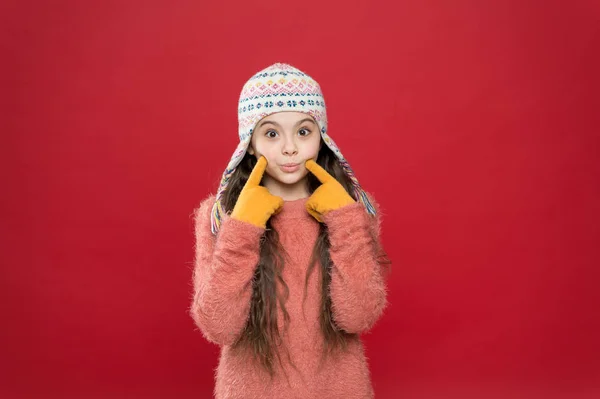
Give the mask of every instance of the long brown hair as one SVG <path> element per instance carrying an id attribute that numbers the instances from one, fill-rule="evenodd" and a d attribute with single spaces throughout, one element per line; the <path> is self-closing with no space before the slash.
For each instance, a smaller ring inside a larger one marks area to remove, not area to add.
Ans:
<path id="1" fill-rule="evenodd" d="M 277 323 L 277 302 L 282 309 L 286 330 L 290 320 L 284 304 L 289 296 L 289 289 L 282 276 L 286 253 L 279 240 L 279 236 L 269 220 L 261 241 L 259 261 L 253 278 L 250 314 L 244 330 L 232 348 L 251 348 L 254 356 L 273 378 L 274 372 L 274 354 L 282 364 L 280 354 L 277 348 L 281 346 L 281 337 Z M 332 265 L 329 250 L 330 245 L 328 230 L 325 223 L 319 223 L 319 231 L 308 268 L 305 283 L 308 287 L 309 277 L 318 262 L 321 266 L 321 302 L 320 325 L 324 338 L 324 349 L 321 360 L 336 349 L 346 350 L 348 341 L 358 339 L 358 335 L 346 332 L 335 325 L 332 315 L 332 307 L 329 289 L 331 278 L 330 270 Z M 232 211 L 243 187 L 257 162 L 257 158 L 247 152 L 232 175 L 222 198 L 222 204 L 226 213 Z M 322 140 L 321 147 L 316 162 L 339 181 L 353 199 L 357 200 L 353 190 L 351 181 L 344 172 L 335 155 Z M 307 176 L 308 191 L 312 194 L 322 183 L 310 172 Z M 380 246 L 378 260 L 382 265 L 391 263 Z M 283 298 L 277 295 L 276 281 L 280 282 L 283 288 Z M 290 364 L 295 367 L 287 353 Z M 306 298 L 306 288 L 303 303 Z"/>

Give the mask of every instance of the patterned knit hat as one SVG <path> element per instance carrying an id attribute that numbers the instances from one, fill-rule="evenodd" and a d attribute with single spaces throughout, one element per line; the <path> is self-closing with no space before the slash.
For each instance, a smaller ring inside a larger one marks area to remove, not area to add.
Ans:
<path id="1" fill-rule="evenodd" d="M 322 139 L 338 158 L 341 166 L 352 182 L 354 191 L 359 201 L 363 203 L 370 214 L 375 215 L 375 209 L 360 186 L 352 170 L 335 143 L 327 133 L 327 119 L 325 103 L 319 84 L 308 75 L 294 67 L 283 63 L 275 63 L 252 76 L 244 85 L 238 102 L 238 118 L 239 126 L 238 133 L 240 141 L 226 169 L 223 174 L 211 215 L 211 228 L 214 235 L 218 232 L 224 211 L 221 204 L 221 200 L 230 178 L 244 156 L 251 140 L 253 129 L 260 120 L 271 114 L 287 111 L 303 112 L 312 116 L 319 126 Z"/>

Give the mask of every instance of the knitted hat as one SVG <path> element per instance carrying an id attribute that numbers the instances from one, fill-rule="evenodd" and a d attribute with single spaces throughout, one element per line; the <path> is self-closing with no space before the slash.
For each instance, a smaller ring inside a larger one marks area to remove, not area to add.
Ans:
<path id="1" fill-rule="evenodd" d="M 269 115 L 279 112 L 289 111 L 302 112 L 312 116 L 319 126 L 322 139 L 337 157 L 342 168 L 352 182 L 354 191 L 359 201 L 363 203 L 370 214 L 375 215 L 375 209 L 360 186 L 352 170 L 335 143 L 327 133 L 327 119 L 325 103 L 319 84 L 308 75 L 294 67 L 283 63 L 275 63 L 252 76 L 244 85 L 238 102 L 238 118 L 239 126 L 238 133 L 240 141 L 222 177 L 216 196 L 216 200 L 211 213 L 211 228 L 214 235 L 219 229 L 224 211 L 221 204 L 221 200 L 230 178 L 244 156 L 251 140 L 252 134 L 257 122 Z"/>

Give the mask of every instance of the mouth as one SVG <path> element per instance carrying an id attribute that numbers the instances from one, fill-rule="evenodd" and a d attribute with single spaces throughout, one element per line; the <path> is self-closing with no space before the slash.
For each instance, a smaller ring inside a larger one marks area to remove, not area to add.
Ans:
<path id="1" fill-rule="evenodd" d="M 280 164 L 280 169 L 284 172 L 288 173 L 292 173 L 296 171 L 300 168 L 300 164 L 298 163 L 289 163 L 281 165 Z"/>

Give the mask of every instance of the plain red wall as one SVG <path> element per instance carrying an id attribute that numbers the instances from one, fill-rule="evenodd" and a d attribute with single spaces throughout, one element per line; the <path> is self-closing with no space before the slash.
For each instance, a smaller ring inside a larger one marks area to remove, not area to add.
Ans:
<path id="1" fill-rule="evenodd" d="M 321 83 L 329 111 L 330 131 L 366 188 L 375 194 L 384 209 L 384 245 L 394 263 L 389 288 L 390 308 L 371 333 L 364 336 L 377 398 L 600 398 L 599 248 L 600 236 L 599 88 L 600 18 L 598 2 L 501 1 L 303 2 L 96 1 L 2 1 L 1 211 L 0 392 L 1 398 L 209 398 L 219 349 L 203 340 L 188 314 L 193 256 L 192 211 L 214 189 L 237 143 L 237 99 L 243 83 L 255 72 L 275 62 L 288 62 L 308 72 Z"/>

